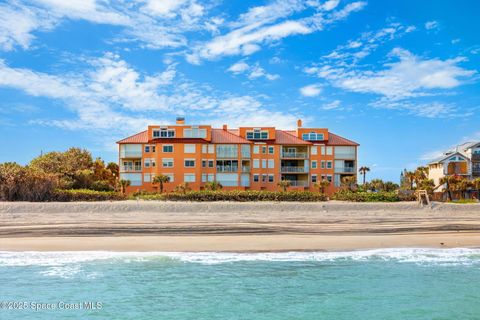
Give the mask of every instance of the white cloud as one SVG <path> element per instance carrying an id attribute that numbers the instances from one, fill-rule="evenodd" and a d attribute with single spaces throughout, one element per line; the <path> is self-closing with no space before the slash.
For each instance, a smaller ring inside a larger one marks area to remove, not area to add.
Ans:
<path id="1" fill-rule="evenodd" d="M 231 72 L 236 75 L 241 74 L 246 74 L 249 79 L 265 78 L 269 80 L 276 80 L 280 78 L 280 75 L 267 73 L 265 69 L 260 66 L 259 63 L 256 63 L 252 66 L 248 65 L 245 61 L 240 61 L 230 66 L 227 71 Z"/>
<path id="2" fill-rule="evenodd" d="M 439 27 L 439 23 L 436 21 L 429 21 L 425 23 L 425 27 L 428 31 L 429 30 L 435 29 Z"/>
<path id="3" fill-rule="evenodd" d="M 327 0 L 323 5 L 324 10 L 330 11 L 331 10 L 335 9 L 338 5 L 340 1 L 341 0 Z"/>
<path id="4" fill-rule="evenodd" d="M 311 84 L 313 85 L 308 85 L 301 88 L 300 89 L 301 96 L 302 95 L 306 97 L 313 97 L 318 96 L 321 92 L 322 90 L 320 86 L 315 84 Z"/>
<path id="5" fill-rule="evenodd" d="M 267 6 L 251 7 L 247 13 L 240 15 L 238 21 L 230 24 L 232 30 L 209 41 L 196 45 L 191 52 L 186 55 L 187 61 L 198 65 L 203 59 L 212 60 L 225 56 L 238 55 L 247 56 L 261 49 L 262 45 L 271 43 L 293 35 L 301 35 L 308 34 L 322 29 L 325 25 L 330 24 L 347 17 L 350 13 L 360 10 L 365 6 L 365 2 L 357 2 L 351 3 L 340 10 L 329 13 L 323 6 L 313 5 L 316 2 L 306 2 L 291 0 L 278 0 Z M 305 18 L 291 19 L 285 19 L 295 13 L 303 10 L 309 7 L 313 7 L 317 10 L 315 14 Z M 333 1 L 327 7 L 332 9 L 335 7 Z"/>
<path id="6" fill-rule="evenodd" d="M 335 100 L 331 102 L 323 105 L 322 108 L 322 109 L 327 110 L 338 109 L 341 105 L 341 101 L 339 100 Z"/>
<path id="7" fill-rule="evenodd" d="M 337 68 L 329 66 L 315 67 L 306 68 L 304 71 L 310 74 L 315 74 L 319 77 L 330 80 L 333 85 L 350 91 L 364 93 L 371 93 L 383 96 L 391 100 L 396 100 L 419 96 L 432 93 L 432 90 L 450 89 L 459 86 L 464 79 L 468 79 L 477 72 L 473 70 L 467 70 L 457 65 L 466 59 L 459 57 L 454 59 L 442 60 L 436 58 L 430 59 L 425 59 L 417 56 L 406 50 L 399 48 L 394 48 L 389 56 L 400 59 L 397 62 L 385 64 L 383 70 L 376 71 L 366 70 L 358 70 L 354 68 Z"/>
<path id="8" fill-rule="evenodd" d="M 455 39 L 452 39 L 451 42 L 452 44 L 456 44 L 460 42 L 462 40 L 458 38 Z"/>

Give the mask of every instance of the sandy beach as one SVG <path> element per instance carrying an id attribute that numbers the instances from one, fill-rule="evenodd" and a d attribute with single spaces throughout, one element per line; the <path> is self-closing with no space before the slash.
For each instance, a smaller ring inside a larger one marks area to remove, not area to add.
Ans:
<path id="1" fill-rule="evenodd" d="M 262 251 L 347 250 L 376 248 L 417 247 L 447 248 L 458 247 L 480 247 L 480 204 L 459 205 L 435 203 L 427 207 L 421 207 L 416 203 L 346 203 L 333 201 L 324 203 L 278 203 L 270 202 L 248 203 L 190 203 L 146 201 L 127 201 L 123 202 L 69 203 L 0 203 L 0 251 L 69 251 L 82 250 L 143 251 Z"/>

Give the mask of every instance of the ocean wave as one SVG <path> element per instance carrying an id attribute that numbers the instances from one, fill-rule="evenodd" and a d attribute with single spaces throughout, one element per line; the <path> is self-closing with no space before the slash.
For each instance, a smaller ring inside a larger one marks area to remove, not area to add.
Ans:
<path id="1" fill-rule="evenodd" d="M 99 251 L 51 252 L 14 252 L 0 251 L 0 266 L 47 266 L 54 267 L 98 261 L 130 263 L 134 262 L 173 261 L 188 263 L 214 264 L 257 261 L 286 262 L 290 261 L 295 262 L 310 261 L 314 262 L 343 261 L 393 261 L 409 263 L 444 264 L 480 264 L 480 249 L 461 248 L 445 249 L 417 248 L 394 248 L 390 249 L 379 249 L 352 251 L 330 252 L 281 252 L 247 253 L 211 252 L 121 252 Z"/>

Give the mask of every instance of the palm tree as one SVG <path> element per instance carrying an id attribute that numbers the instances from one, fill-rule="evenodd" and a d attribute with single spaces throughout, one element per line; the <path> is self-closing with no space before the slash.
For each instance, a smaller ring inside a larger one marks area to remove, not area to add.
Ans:
<path id="1" fill-rule="evenodd" d="M 123 179 L 119 180 L 119 184 L 121 189 L 121 193 L 124 194 L 125 194 L 126 190 L 126 186 L 127 187 L 131 185 L 131 181 L 130 180 L 126 180 Z"/>
<path id="2" fill-rule="evenodd" d="M 480 178 L 477 178 L 472 181 L 472 187 L 477 190 L 477 199 L 479 199 L 480 201 Z"/>
<path id="3" fill-rule="evenodd" d="M 405 175 L 405 177 L 408 181 L 410 188 L 410 190 L 412 190 L 414 189 L 413 185 L 415 178 L 415 173 L 411 171 L 406 171 L 404 177 Z"/>
<path id="4" fill-rule="evenodd" d="M 164 187 L 164 183 L 168 183 L 170 181 L 170 177 L 166 175 L 161 174 L 154 177 L 152 183 L 155 184 L 159 184 L 159 187 L 160 193 L 163 193 Z"/>
<path id="5" fill-rule="evenodd" d="M 177 192 L 181 192 L 181 193 L 185 194 L 189 191 L 191 190 L 191 189 L 188 182 L 183 182 L 185 183 L 180 184 L 175 187 L 175 191 Z"/>
<path id="6" fill-rule="evenodd" d="M 366 173 L 369 172 L 370 172 L 370 168 L 365 166 L 362 166 L 361 168 L 360 166 L 359 173 L 363 175 L 363 185 L 365 185 L 366 181 Z"/>
<path id="7" fill-rule="evenodd" d="M 342 178 L 341 182 L 342 186 L 346 187 L 349 191 L 354 191 L 354 190 L 356 186 L 356 177 L 354 176 L 346 176 Z"/>
<path id="8" fill-rule="evenodd" d="M 286 180 L 280 180 L 282 181 L 278 182 L 278 186 L 281 187 L 283 192 L 286 192 L 287 188 L 291 185 L 290 181 Z"/>
<path id="9" fill-rule="evenodd" d="M 448 201 L 452 201 L 451 176 L 447 176 L 440 178 L 438 187 L 445 185 L 444 193 L 445 192 L 446 192 Z"/>
<path id="10" fill-rule="evenodd" d="M 207 182 L 205 185 L 205 189 L 213 191 L 219 190 L 223 188 L 222 184 L 216 181 L 210 181 L 212 182 Z"/>
<path id="11" fill-rule="evenodd" d="M 326 180 L 327 179 L 323 179 L 319 182 L 314 184 L 314 187 L 319 189 L 319 192 L 323 194 L 325 193 L 325 188 L 326 188 L 331 185 L 330 181 Z"/>

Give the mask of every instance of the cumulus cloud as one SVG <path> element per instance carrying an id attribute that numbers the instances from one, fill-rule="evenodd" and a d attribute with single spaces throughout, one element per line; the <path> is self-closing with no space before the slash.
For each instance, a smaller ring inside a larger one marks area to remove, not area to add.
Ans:
<path id="1" fill-rule="evenodd" d="M 302 96 L 309 97 L 314 97 L 318 96 L 321 92 L 322 90 L 320 86 L 315 84 L 311 84 L 313 85 L 308 85 L 301 88 L 300 87 L 300 92 Z"/>
<path id="2" fill-rule="evenodd" d="M 271 74 L 269 73 L 257 63 L 251 66 L 247 64 L 247 63 L 243 61 L 239 61 L 229 67 L 227 71 L 231 72 L 236 75 L 241 74 L 246 74 L 249 79 L 265 78 L 268 80 L 276 80 L 280 78 L 280 76 L 276 74 Z"/>
<path id="3" fill-rule="evenodd" d="M 425 23 L 425 27 L 428 31 L 429 30 L 435 29 L 439 27 L 439 23 L 436 21 L 429 21 Z"/>

